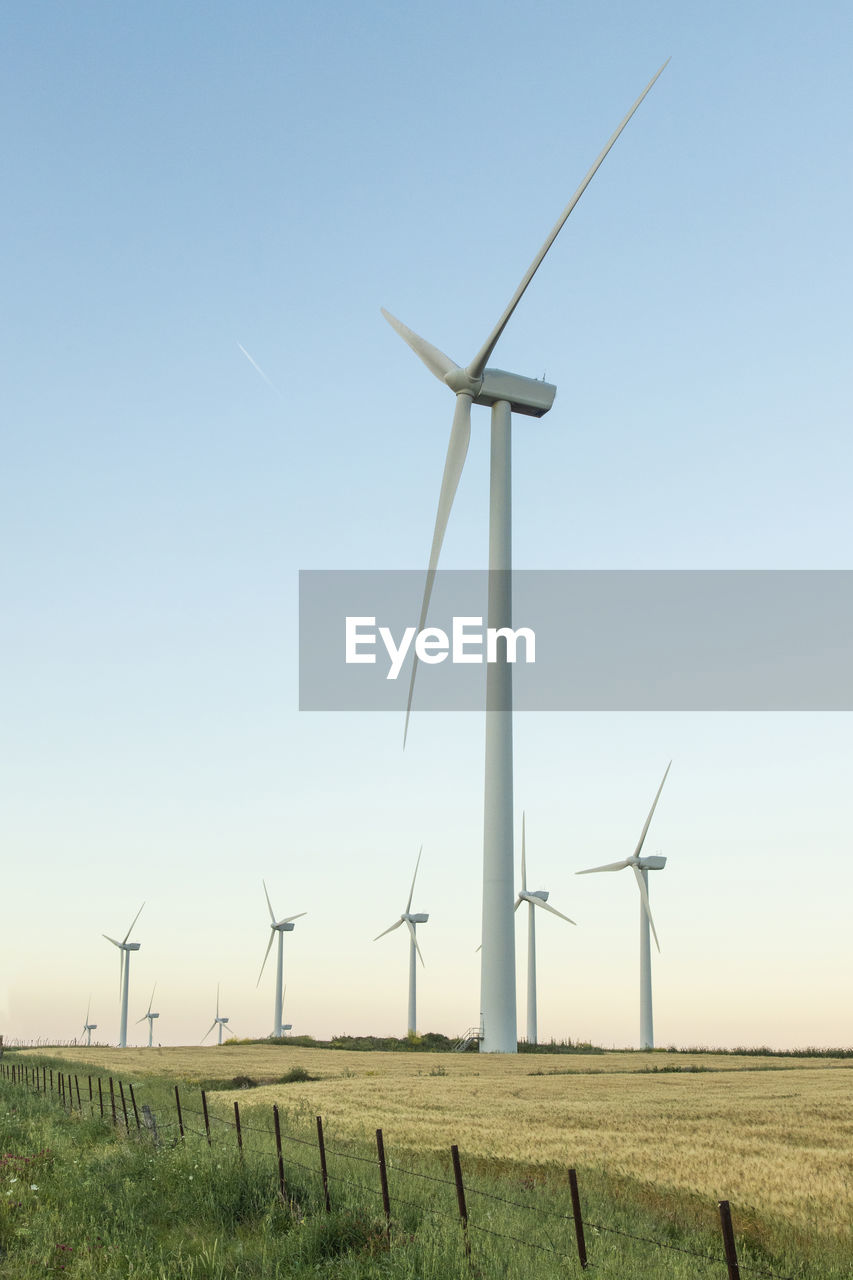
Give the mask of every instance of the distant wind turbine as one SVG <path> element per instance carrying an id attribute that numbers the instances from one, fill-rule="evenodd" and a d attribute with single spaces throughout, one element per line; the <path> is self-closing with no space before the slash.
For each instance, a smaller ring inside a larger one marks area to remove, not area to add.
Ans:
<path id="1" fill-rule="evenodd" d="M 218 1026 L 218 1045 L 222 1046 L 222 1037 L 223 1027 L 229 1023 L 229 1018 L 219 1014 L 219 1002 L 220 988 L 218 983 L 217 987 L 216 1006 L 216 1015 L 214 1020 L 203 1037 L 201 1043 L 204 1043 L 210 1033 Z"/>
<path id="2" fill-rule="evenodd" d="M 283 1032 L 283 934 L 294 930 L 296 920 L 308 913 L 304 912 L 277 921 L 274 913 L 265 882 L 262 882 L 271 919 L 271 934 L 259 974 L 256 986 L 258 986 L 277 932 L 278 936 L 278 945 L 273 1037 L 280 1038 Z"/>
<path id="3" fill-rule="evenodd" d="M 140 949 L 141 943 L 129 943 L 127 940 L 145 905 L 144 901 L 121 943 L 108 935 L 102 935 L 120 950 L 120 992 L 121 1006 L 119 1047 L 126 1047 L 127 1041 L 127 1025 L 130 953 Z"/>
<path id="4" fill-rule="evenodd" d="M 526 837 L 525 832 L 526 816 L 523 811 L 521 870 L 522 884 L 514 908 L 516 912 L 525 901 L 528 905 L 528 973 L 527 996 L 527 1043 L 538 1044 L 537 1033 L 536 953 L 535 932 L 535 908 L 543 909 L 572 924 L 577 923 L 559 912 L 547 902 L 549 894 L 546 890 L 528 891 L 526 877 Z"/>
<path id="5" fill-rule="evenodd" d="M 87 1047 L 91 1045 L 91 1031 L 97 1028 L 97 1024 L 93 1024 L 89 1022 L 89 1018 L 91 1003 L 90 999 L 88 1003 L 83 1029 L 83 1032 L 87 1037 L 86 1043 Z"/>
<path id="6" fill-rule="evenodd" d="M 456 402 L 440 491 L 418 630 L 424 629 L 445 531 L 469 447 L 472 404 L 491 407 L 491 426 L 488 627 L 505 636 L 512 628 L 511 573 L 511 421 L 513 413 L 540 418 L 553 406 L 556 386 L 487 365 L 499 340 L 545 256 L 613 145 L 663 70 L 662 66 L 616 129 L 558 219 L 488 337 L 465 368 L 383 309 L 383 316 L 432 373 L 456 395 Z M 512 721 L 512 666 L 506 657 L 487 666 L 481 987 L 481 1052 L 517 1052 L 514 915 L 513 778 Z M 404 745 L 409 723 L 418 657 L 414 657 L 404 731 Z"/>
<path id="7" fill-rule="evenodd" d="M 159 1012 L 152 1012 L 153 996 L 156 989 L 156 982 L 149 1002 L 148 1011 L 137 1021 L 137 1025 L 147 1019 L 149 1023 L 149 1033 L 148 1048 L 152 1047 L 153 1043 L 153 1020 L 160 1017 Z"/>
<path id="8" fill-rule="evenodd" d="M 412 913 L 411 908 L 415 883 L 422 852 L 421 845 L 417 859 L 406 908 L 397 921 L 375 938 L 375 941 L 406 923 L 410 936 L 408 1025 L 409 1035 L 416 1035 L 416 955 L 424 963 L 417 940 L 416 925 L 425 923 L 430 919 L 427 913 Z"/>
<path id="9" fill-rule="evenodd" d="M 641 1048 L 654 1048 L 652 1001 L 650 930 L 654 936 L 656 947 L 660 951 L 659 943 L 651 912 L 648 891 L 648 871 L 663 869 L 667 858 L 656 855 L 642 858 L 640 854 L 659 798 L 671 766 L 671 760 L 666 769 L 632 857 L 616 863 L 608 864 L 576 873 L 581 874 L 616 871 L 631 867 L 635 875 L 641 899 L 640 914 L 640 1040 Z"/>

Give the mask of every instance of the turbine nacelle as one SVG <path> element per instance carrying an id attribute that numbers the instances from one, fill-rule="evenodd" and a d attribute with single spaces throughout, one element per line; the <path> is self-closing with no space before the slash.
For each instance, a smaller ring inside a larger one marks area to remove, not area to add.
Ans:
<path id="1" fill-rule="evenodd" d="M 429 921 L 429 913 L 409 913 L 400 918 L 403 920 L 415 924 L 423 924 Z"/>
<path id="2" fill-rule="evenodd" d="M 637 860 L 638 867 L 642 870 L 659 870 L 664 868 L 667 860 L 665 856 L 656 855 L 643 858 Z"/>
<path id="3" fill-rule="evenodd" d="M 271 924 L 271 930 L 281 932 L 289 932 L 295 930 L 295 924 L 290 921 L 282 921 L 284 922 Z"/>
<path id="4" fill-rule="evenodd" d="M 467 369 L 455 368 L 444 376 L 445 383 L 456 393 L 470 396 L 474 404 L 490 407 L 499 401 L 505 401 L 510 404 L 513 412 L 528 416 L 541 417 L 552 408 L 556 394 L 556 385 L 487 366 L 482 376 L 474 378 Z"/>

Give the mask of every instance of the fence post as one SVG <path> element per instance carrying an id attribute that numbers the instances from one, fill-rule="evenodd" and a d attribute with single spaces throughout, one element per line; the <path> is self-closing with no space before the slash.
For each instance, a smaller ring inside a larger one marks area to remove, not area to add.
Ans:
<path id="1" fill-rule="evenodd" d="M 456 1189 L 458 1207 L 462 1226 L 465 1257 L 470 1260 L 471 1252 L 468 1231 L 468 1216 L 458 1146 L 454 1143 L 451 1147 L 451 1153 Z"/>
<path id="2" fill-rule="evenodd" d="M 110 1098 L 112 1118 L 113 1125 L 117 1127 L 117 1118 L 114 1085 L 113 1077 L 109 1076 Z"/>
<path id="3" fill-rule="evenodd" d="M 78 1107 L 78 1112 L 82 1113 L 82 1107 L 78 1077 L 75 1072 L 75 1085 Z"/>
<path id="4" fill-rule="evenodd" d="M 211 1146 L 210 1126 L 206 1094 L 205 1090 L 201 1090 L 201 1096 L 206 1135 L 208 1145 Z"/>
<path id="5" fill-rule="evenodd" d="M 718 1202 L 718 1206 L 724 1245 L 727 1268 L 728 1280 L 740 1280 L 740 1275 L 729 1203 L 726 1199 Z"/>
<path id="6" fill-rule="evenodd" d="M 569 1182 L 578 1253 L 581 1269 L 587 1269 L 587 1256 L 576 1172 L 574 1168 L 569 1168 Z"/>
<path id="7" fill-rule="evenodd" d="M 88 1077 L 89 1097 L 90 1105 L 93 1101 L 93 1093 L 92 1078 L 90 1074 Z"/>
<path id="8" fill-rule="evenodd" d="M 160 1140 L 155 1117 L 148 1104 L 142 1104 L 142 1118 L 144 1128 L 151 1134 L 155 1148 L 160 1146 Z"/>
<path id="9" fill-rule="evenodd" d="M 376 1138 L 383 1206 L 386 1222 L 386 1236 L 390 1241 L 391 1214 L 383 1136 L 381 1128 L 377 1128 L 376 1133 Z"/>
<path id="10" fill-rule="evenodd" d="M 241 1159 L 243 1158 L 243 1147 L 241 1125 L 238 1101 L 234 1100 L 234 1109 L 236 1133 L 238 1148 Z"/>
<path id="11" fill-rule="evenodd" d="M 129 1128 L 128 1115 L 125 1095 L 123 1087 L 123 1083 L 119 1079 L 119 1087 L 123 1113 L 126 1132 L 126 1134 L 129 1133 Z"/>
<path id="12" fill-rule="evenodd" d="M 132 1083 L 130 1083 L 129 1087 L 131 1099 L 135 1116 L 137 1130 L 140 1130 L 140 1119 Z"/>
<path id="13" fill-rule="evenodd" d="M 322 1120 L 321 1116 L 317 1115 L 316 1120 L 319 1152 L 324 1198 L 325 1209 L 327 1213 L 331 1213 L 331 1208 L 325 1147 Z"/>
<path id="14" fill-rule="evenodd" d="M 178 1084 L 174 1086 L 178 1122 L 180 1138 L 184 1140 L 184 1130 Z"/>
<path id="15" fill-rule="evenodd" d="M 104 1119 L 104 1108 L 102 1084 L 102 1079 L 99 1074 L 97 1078 L 98 1084 L 99 1103 L 100 1113 L 100 1118 Z"/>
<path id="16" fill-rule="evenodd" d="M 50 1069 L 50 1089 L 52 1093 L 54 1089 L 54 1076 L 53 1069 Z"/>
<path id="17" fill-rule="evenodd" d="M 282 1148 L 279 1116 L 278 1107 L 274 1103 L 273 1108 L 274 1125 L 276 1144 L 278 1165 L 280 1192 L 282 1200 L 286 1200 L 286 1194 Z"/>

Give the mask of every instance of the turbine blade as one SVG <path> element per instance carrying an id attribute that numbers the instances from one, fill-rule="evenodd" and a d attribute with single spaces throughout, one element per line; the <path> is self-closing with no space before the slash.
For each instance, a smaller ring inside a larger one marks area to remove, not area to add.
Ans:
<path id="1" fill-rule="evenodd" d="M 143 1021 L 147 1020 L 148 1015 L 147 1012 L 146 1014 L 141 1017 L 141 1018 L 137 1020 L 137 1025 Z"/>
<path id="2" fill-rule="evenodd" d="M 670 761 L 667 767 L 642 831 L 640 838 L 634 853 L 634 858 L 638 858 L 642 848 L 659 798 L 670 769 L 672 761 Z"/>
<path id="3" fill-rule="evenodd" d="M 447 374 L 458 369 L 458 365 L 445 354 L 410 329 L 383 307 L 381 311 L 382 315 L 435 376 L 443 382 Z"/>
<path id="4" fill-rule="evenodd" d="M 407 920 L 406 923 L 409 929 L 417 954 L 421 961 L 423 967 L 425 967 L 422 955 L 419 946 L 414 925 L 411 921 Z"/>
<path id="5" fill-rule="evenodd" d="M 576 926 L 576 922 L 562 913 L 540 898 L 531 895 L 528 900 L 535 906 L 548 911 L 562 919 Z"/>
<path id="6" fill-rule="evenodd" d="M 151 1000 L 150 998 L 148 1009 L 145 1016 L 151 1012 L 153 1001 L 153 996 L 156 990 L 156 983 L 155 983 L 152 991 Z"/>
<path id="7" fill-rule="evenodd" d="M 481 348 L 465 370 L 474 378 L 481 377 L 489 359 L 502 333 L 520 300 L 560 231 L 582 196 L 600 166 L 624 129 L 669 62 L 668 58 L 638 98 L 610 138 L 567 205 L 522 279 L 501 317 Z"/>
<path id="8" fill-rule="evenodd" d="M 288 917 L 276 922 L 275 921 L 276 925 L 281 925 L 295 921 L 297 919 L 302 917 L 308 913 L 306 912 L 302 912 L 295 915 Z"/>
<path id="9" fill-rule="evenodd" d="M 216 1008 L 216 1020 L 220 1019 L 219 1018 L 219 1003 L 220 987 L 218 983 L 217 985 Z"/>
<path id="10" fill-rule="evenodd" d="M 144 908 L 145 902 L 143 902 L 135 916 L 122 942 L 126 942 L 135 924 L 139 917 L 143 908 Z"/>
<path id="11" fill-rule="evenodd" d="M 654 923 L 651 912 L 648 894 L 641 870 L 636 865 L 633 868 L 640 892 L 642 903 L 652 931 L 658 951 L 660 952 L 660 947 Z"/>
<path id="12" fill-rule="evenodd" d="M 514 908 L 514 912 L 518 912 L 517 911 L 522 904 L 522 902 L 527 900 L 519 896 L 516 901 Z"/>
<path id="13" fill-rule="evenodd" d="M 265 882 L 262 879 L 262 882 L 271 918 L 272 922 L 276 924 L 274 913 L 269 896 Z"/>
<path id="14" fill-rule="evenodd" d="M 523 810 L 522 825 L 522 856 L 521 863 L 522 885 L 522 891 L 526 891 L 526 838 L 525 834 L 526 814 Z"/>
<path id="15" fill-rule="evenodd" d="M 207 1037 L 212 1032 L 217 1025 L 216 1020 L 214 1022 L 207 1031 L 202 1038 L 201 1042 L 202 1044 Z"/>
<path id="16" fill-rule="evenodd" d="M 85 1031 L 85 1026 L 88 1025 L 88 1020 L 90 1012 L 91 1002 L 90 998 L 87 1004 L 87 1012 L 86 1010 L 84 1029 Z"/>
<path id="17" fill-rule="evenodd" d="M 439 557 L 452 505 L 467 454 L 470 440 L 472 397 L 466 393 L 460 393 L 457 398 L 440 491 L 437 513 L 418 630 L 424 629 Z M 408 729 L 418 662 L 416 654 L 413 659 L 405 722 L 403 744 L 405 748 Z"/>
<path id="18" fill-rule="evenodd" d="M 260 981 L 264 968 L 275 938 L 275 932 L 271 931 L 269 942 L 264 957 L 257 982 L 255 987 L 259 986 Z"/>
<path id="19" fill-rule="evenodd" d="M 604 865 L 584 870 L 574 873 L 578 875 L 602 872 L 618 871 L 624 869 L 632 864 L 630 860 L 624 860 L 620 862 Z"/>
<path id="20" fill-rule="evenodd" d="M 394 924 L 373 939 L 375 941 L 401 926 L 404 922 L 403 917 L 400 917 Z"/>
<path id="21" fill-rule="evenodd" d="M 108 940 L 121 950 L 123 944 L 108 935 L 103 934 L 101 935 Z"/>
<path id="22" fill-rule="evenodd" d="M 406 908 L 406 915 L 410 911 L 413 898 L 413 893 L 423 846 L 421 845 L 416 862 L 414 873 L 409 896 Z"/>

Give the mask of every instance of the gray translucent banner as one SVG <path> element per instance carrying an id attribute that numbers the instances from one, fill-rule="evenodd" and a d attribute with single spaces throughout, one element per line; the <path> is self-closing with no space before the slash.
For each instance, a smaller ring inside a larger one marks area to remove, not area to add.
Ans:
<path id="1" fill-rule="evenodd" d="M 638 711 L 845 711 L 853 709 L 853 571 L 517 571 L 512 574 L 513 628 L 518 634 L 513 672 L 513 705 L 517 710 Z M 403 635 L 418 624 L 426 574 L 421 571 L 304 571 L 300 573 L 300 710 L 406 711 L 415 644 L 421 651 L 413 701 L 414 710 L 483 710 L 489 642 L 487 631 L 488 572 L 446 571 L 437 572 L 425 636 L 413 636 L 404 657 Z M 496 660 L 505 661 L 506 643 L 494 641 Z"/>

